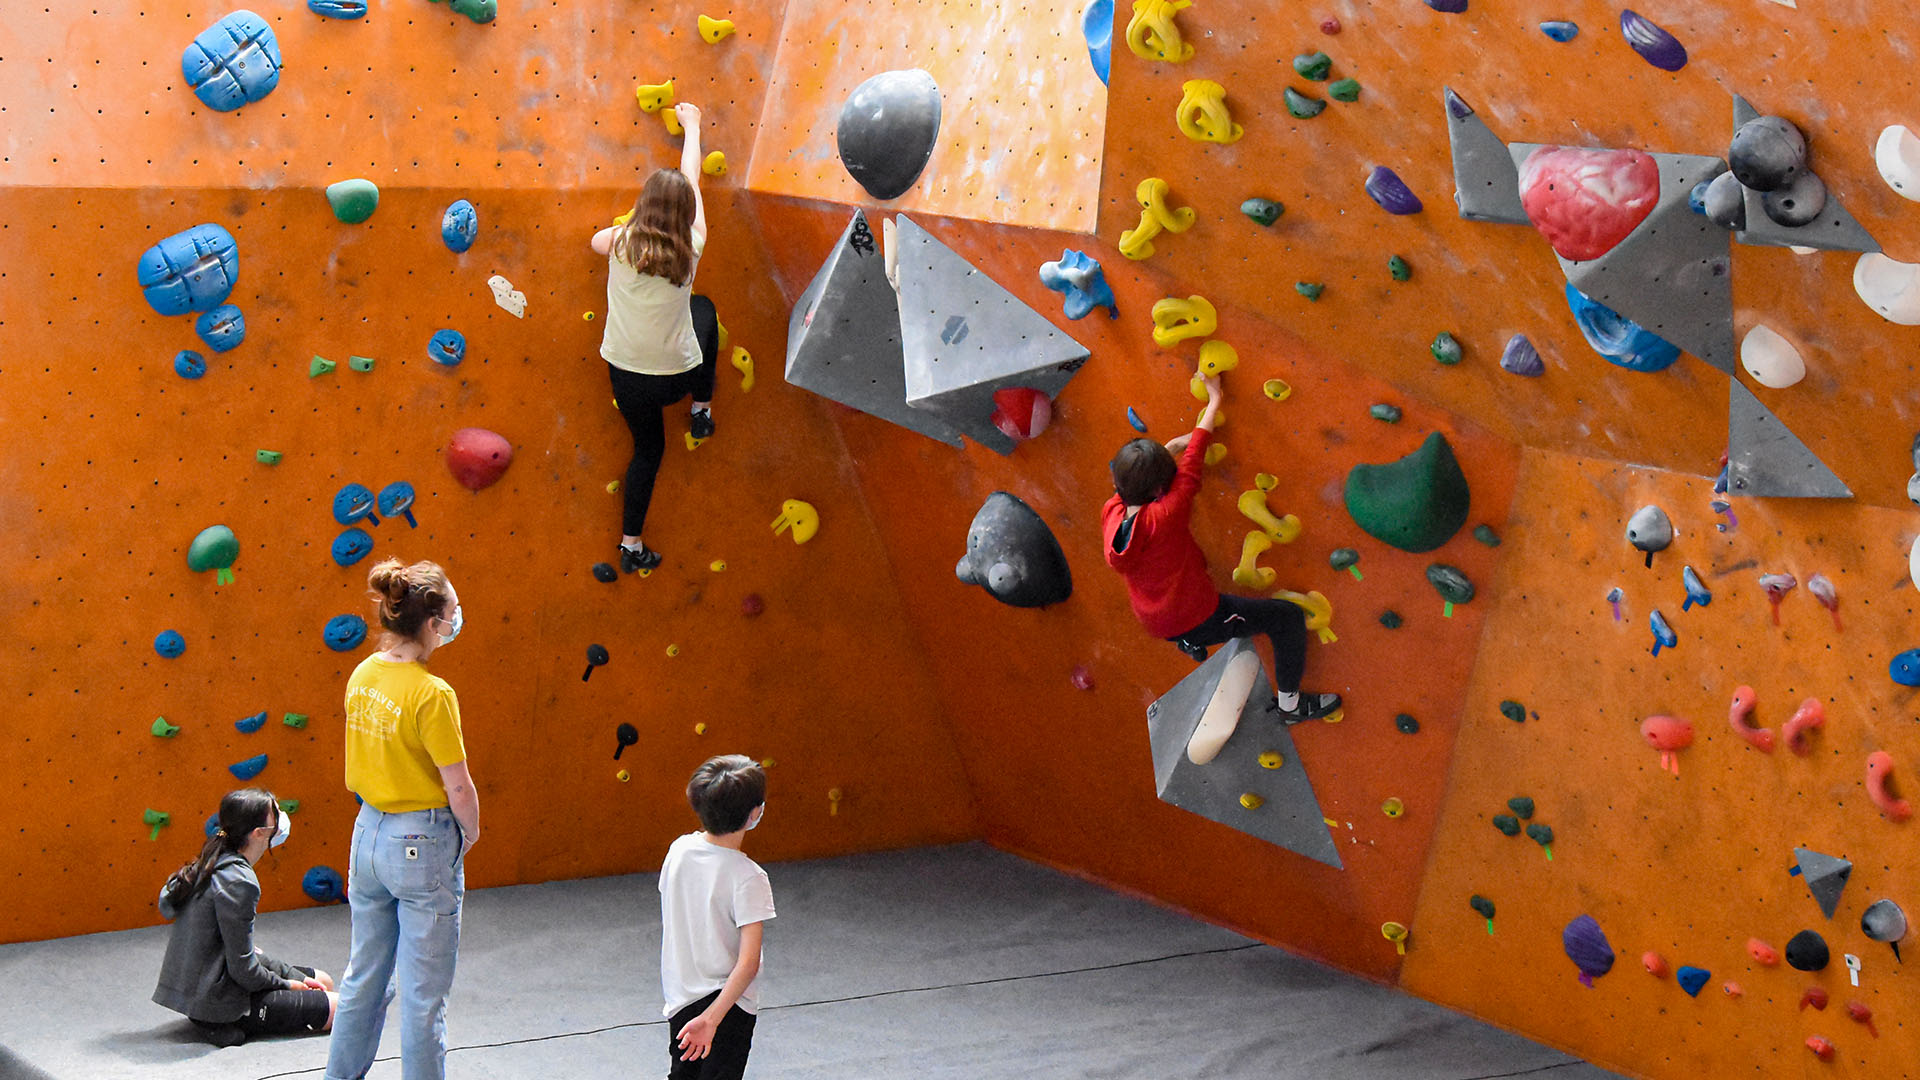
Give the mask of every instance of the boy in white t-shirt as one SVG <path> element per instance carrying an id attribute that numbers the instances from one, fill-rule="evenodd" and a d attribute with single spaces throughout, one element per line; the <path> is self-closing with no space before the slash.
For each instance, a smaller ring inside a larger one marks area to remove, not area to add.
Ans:
<path id="1" fill-rule="evenodd" d="M 736 1080 L 744 1075 L 757 1014 L 757 986 L 764 922 L 776 916 L 767 874 L 740 850 L 745 833 L 760 824 L 765 808 L 766 775 L 760 765 L 743 755 L 712 757 L 695 771 L 687 786 L 688 799 L 704 830 L 679 837 L 670 847 L 659 877 L 662 908 L 661 983 L 669 1025 L 670 1080 Z"/>

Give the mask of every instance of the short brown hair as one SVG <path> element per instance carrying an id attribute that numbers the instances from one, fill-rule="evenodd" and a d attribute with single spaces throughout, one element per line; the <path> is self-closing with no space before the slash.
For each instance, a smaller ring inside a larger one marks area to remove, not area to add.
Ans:
<path id="1" fill-rule="evenodd" d="M 1151 439 L 1137 438 L 1122 446 L 1110 462 L 1110 470 L 1116 492 L 1125 504 L 1132 506 L 1144 505 L 1160 497 L 1169 488 L 1177 470 L 1172 454 L 1161 444 Z"/>
<path id="2" fill-rule="evenodd" d="M 636 202 L 626 226 L 614 236 L 611 249 L 614 256 L 627 263 L 642 274 L 664 278 L 676 287 L 685 285 L 693 270 L 692 228 L 695 217 L 696 194 L 692 183 L 678 169 L 660 169 L 650 176 Z"/>
<path id="3" fill-rule="evenodd" d="M 686 788 L 688 801 L 700 820 L 703 828 L 709 835 L 722 835 L 737 832 L 744 828 L 753 810 L 765 802 L 766 776 L 763 768 L 751 758 L 741 755 L 722 755 L 707 760 L 694 773 Z"/>

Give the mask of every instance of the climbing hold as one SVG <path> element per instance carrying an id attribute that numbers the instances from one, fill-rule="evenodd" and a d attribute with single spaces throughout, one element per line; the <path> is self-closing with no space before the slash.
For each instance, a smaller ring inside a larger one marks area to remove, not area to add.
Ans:
<path id="1" fill-rule="evenodd" d="M 1261 796 L 1255 793 L 1248 792 L 1241 795 L 1238 800 L 1241 806 L 1248 810 L 1256 810 L 1264 805 L 1265 799 Z"/>
<path id="2" fill-rule="evenodd" d="M 1695 605 L 1704 606 L 1710 605 L 1712 598 L 1711 591 L 1706 587 L 1692 567 L 1690 565 L 1683 567 L 1683 585 L 1686 595 L 1682 608 L 1683 613 Z"/>
<path id="3" fill-rule="evenodd" d="M 1878 1033 L 1873 1021 L 1871 1009 L 1861 1001 L 1850 1001 L 1847 1006 L 1849 1018 L 1866 1027 L 1871 1037 L 1878 1038 Z"/>
<path id="4" fill-rule="evenodd" d="M 1521 703 L 1510 699 L 1500 701 L 1499 710 L 1506 719 L 1516 723 L 1524 723 L 1526 719 L 1526 709 Z"/>
<path id="5" fill-rule="evenodd" d="M 1789 965 L 1797 970 L 1809 972 L 1820 971 L 1827 967 L 1830 960 L 1829 948 L 1823 938 L 1817 932 L 1807 929 L 1795 934 L 1789 941 L 1785 950 L 1785 956 Z"/>
<path id="6" fill-rule="evenodd" d="M 196 334 L 207 346 L 217 353 L 229 351 L 239 346 L 244 341 L 246 330 L 244 315 L 236 305 L 224 304 L 199 316 L 195 323 Z"/>
<path id="7" fill-rule="evenodd" d="M 1590 990 L 1593 986 L 1593 979 L 1608 974 L 1615 961 L 1615 954 L 1600 926 L 1590 915 L 1582 914 L 1570 921 L 1563 931 L 1563 947 L 1566 954 L 1576 967 L 1579 982 Z"/>
<path id="8" fill-rule="evenodd" d="M 1286 400 L 1291 396 L 1292 387 L 1283 380 L 1277 379 L 1271 379 L 1263 383 L 1263 392 L 1269 399 L 1277 402 Z"/>
<path id="9" fill-rule="evenodd" d="M 1296 292 L 1310 301 L 1317 301 L 1326 287 L 1321 283 L 1300 281 L 1295 283 Z"/>
<path id="10" fill-rule="evenodd" d="M 1418 719 L 1409 714 L 1401 713 L 1396 715 L 1395 720 L 1396 729 L 1404 734 L 1416 734 L 1420 729 Z"/>
<path id="11" fill-rule="evenodd" d="M 1378 618 L 1379 624 L 1388 629 L 1398 629 L 1403 623 L 1403 618 L 1395 611 L 1390 609 L 1382 612 Z"/>
<path id="12" fill-rule="evenodd" d="M 628 783 L 631 779 L 631 774 L 629 770 L 625 769 L 616 770 L 616 779 L 622 783 Z"/>
<path id="13" fill-rule="evenodd" d="M 1793 575 L 1784 573 L 1769 573 L 1760 576 L 1759 583 L 1769 602 L 1772 612 L 1772 621 L 1775 626 L 1780 626 L 1779 605 L 1798 584 Z"/>
<path id="14" fill-rule="evenodd" d="M 1213 443 L 1208 446 L 1203 459 L 1205 465 L 1210 467 L 1216 465 L 1228 455 L 1228 447 L 1223 443 Z"/>
<path id="15" fill-rule="evenodd" d="M 1152 336 L 1155 343 L 1162 348 L 1170 348 L 1184 340 L 1209 337 L 1217 331 L 1217 310 L 1207 299 L 1197 294 L 1184 299 L 1167 297 L 1155 302 L 1151 310 L 1151 318 L 1154 325 Z"/>
<path id="16" fill-rule="evenodd" d="M 1805 171 L 1781 188 L 1767 192 L 1762 196 L 1761 203 L 1764 213 L 1773 223 L 1790 228 L 1804 226 L 1816 220 L 1826 208 L 1828 197 L 1826 185 L 1814 172 Z"/>
<path id="17" fill-rule="evenodd" d="M 1388 264 L 1389 271 L 1393 280 L 1403 282 L 1409 280 L 1411 276 L 1411 265 L 1401 256 L 1396 254 L 1389 257 Z"/>
<path id="18" fill-rule="evenodd" d="M 1337 637 L 1330 627 L 1333 612 L 1330 600 L 1317 590 L 1303 594 L 1286 590 L 1280 590 L 1273 594 L 1273 598 L 1285 600 L 1303 609 L 1307 614 L 1305 629 L 1315 632 L 1321 644 L 1331 644 L 1337 641 Z M 1326 718 L 1326 723 L 1338 723 L 1343 717 L 1343 713 L 1337 710 Z"/>
<path id="19" fill-rule="evenodd" d="M 996 600 L 1015 607 L 1042 607 L 1067 600 L 1072 594 L 1071 574 L 1063 551 L 1043 519 L 1021 499 L 1002 490 L 991 493 L 969 525 L 965 553 L 956 566 L 956 576 L 962 582 L 983 587 Z"/>
<path id="20" fill-rule="evenodd" d="M 305 873 L 302 880 L 302 891 L 317 903 L 335 903 L 345 899 L 345 880 L 338 871 L 326 866 L 316 865 Z"/>
<path id="21" fill-rule="evenodd" d="M 1851 873 L 1852 865 L 1850 861 L 1821 853 L 1802 847 L 1795 847 L 1794 852 L 1796 864 L 1789 872 L 1789 876 L 1802 876 L 1825 917 L 1832 918 Z"/>
<path id="22" fill-rule="evenodd" d="M 1114 0 L 1091 0 L 1083 15 L 1082 28 L 1087 44 L 1090 60 L 1096 75 L 1104 85 L 1109 83 L 1110 77 L 1114 15 Z"/>
<path id="23" fill-rule="evenodd" d="M 597 644 L 591 644 L 586 648 L 587 665 L 581 681 L 588 681 L 594 669 L 609 662 L 610 658 L 609 652 L 604 646 Z M 616 752 L 616 758 L 620 755 Z"/>
<path id="24" fill-rule="evenodd" d="M 1322 50 L 1314 53 L 1297 55 L 1292 59 L 1292 67 L 1300 77 L 1313 81 L 1325 81 L 1329 78 L 1332 65 L 1332 58 Z"/>
<path id="25" fill-rule="evenodd" d="M 1673 543 L 1674 530 L 1670 519 L 1663 509 L 1656 505 L 1649 504 L 1636 511 L 1628 521 L 1625 537 L 1632 546 L 1646 555 L 1645 565 L 1650 568 L 1653 554 L 1666 549 Z"/>
<path id="26" fill-rule="evenodd" d="M 1346 103 L 1356 102 L 1362 89 L 1360 82 L 1352 78 L 1346 78 L 1329 84 L 1328 94 L 1332 99 Z"/>
<path id="27" fill-rule="evenodd" d="M 360 356 L 350 356 L 348 365 L 351 370 L 361 373 L 369 373 L 374 369 L 376 361 L 372 358 Z"/>
<path id="28" fill-rule="evenodd" d="M 1610 589 L 1606 597 L 1611 606 L 1614 621 L 1618 622 L 1622 620 L 1621 604 L 1625 594 L 1622 589 L 1616 586 Z"/>
<path id="29" fill-rule="evenodd" d="M 1763 324 L 1756 324 L 1743 339 L 1740 348 L 1742 365 L 1757 383 L 1772 388 L 1785 388 L 1795 385 L 1805 377 L 1806 371 L 1805 363 L 1797 349 L 1784 337 Z"/>
<path id="30" fill-rule="evenodd" d="M 365 531 L 356 527 L 343 531 L 332 544 L 331 553 L 337 564 L 343 567 L 352 566 L 371 552 L 373 545 L 372 537 Z"/>
<path id="31" fill-rule="evenodd" d="M 1284 212 L 1284 206 L 1280 202 L 1264 198 L 1255 197 L 1244 200 L 1240 206 L 1241 213 L 1261 226 L 1270 226 L 1276 222 Z"/>
<path id="32" fill-rule="evenodd" d="M 456 480 L 471 491 L 478 492 L 498 481 L 513 461 L 513 447 L 504 437 L 486 429 L 464 428 L 456 431 L 451 438 L 446 454 L 448 468 Z"/>
<path id="33" fill-rule="evenodd" d="M 154 641 L 154 648 L 157 654 L 163 658 L 176 658 L 184 652 L 185 644 L 183 636 L 177 630 L 167 629 L 157 635 Z"/>
<path id="34" fill-rule="evenodd" d="M 1661 612 L 1655 609 L 1650 616 L 1650 629 L 1654 637 L 1654 644 L 1652 648 L 1652 655 L 1657 657 L 1661 649 L 1677 646 L 1677 636 Z"/>
<path id="35" fill-rule="evenodd" d="M 257 713 L 241 719 L 235 722 L 235 726 L 238 731 L 249 734 L 259 731 L 265 724 L 268 718 L 268 712 L 263 710 Z"/>
<path id="36" fill-rule="evenodd" d="M 1469 4 L 1468 0 L 1425 0 L 1426 5 L 1437 12 L 1448 13 L 1464 13 L 1468 8 Z"/>
<path id="37" fill-rule="evenodd" d="M 367 633 L 367 625 L 364 619 L 357 615 L 343 614 L 330 618 L 323 629 L 323 639 L 328 648 L 337 652 L 351 651 L 363 642 Z"/>
<path id="38" fill-rule="evenodd" d="M 1397 797 L 1390 797 L 1383 801 L 1381 809 L 1385 816 L 1395 819 L 1402 817 L 1405 812 L 1405 806 L 1403 801 Z"/>
<path id="39" fill-rule="evenodd" d="M 1660 169 L 1652 155 L 1639 150 L 1549 146 L 1533 151 L 1519 168 L 1519 192 L 1527 218 L 1560 256 L 1573 262 L 1596 259 L 1613 249 L 1647 218 L 1660 199 Z"/>
<path id="40" fill-rule="evenodd" d="M 1731 172 L 1722 172 L 1706 183 L 1700 194 L 1700 212 L 1716 224 L 1729 230 L 1742 230 L 1746 228 L 1745 189 Z"/>
<path id="41" fill-rule="evenodd" d="M 1077 690 L 1090 691 L 1094 689 L 1095 684 L 1092 672 L 1085 664 L 1076 664 L 1070 672 L 1070 682 Z"/>
<path id="42" fill-rule="evenodd" d="M 376 501 L 379 513 L 391 517 L 398 515 L 404 518 L 409 524 L 410 528 L 417 527 L 417 521 L 414 517 L 411 509 L 415 501 L 415 492 L 411 484 L 404 481 L 398 481 L 388 485 L 381 490 Z"/>
<path id="43" fill-rule="evenodd" d="M 1807 585 L 1810 593 L 1828 610 L 1832 618 L 1837 632 L 1843 630 L 1838 610 L 1838 597 L 1832 582 L 1823 575 L 1816 573 L 1809 578 Z"/>
<path id="44" fill-rule="evenodd" d="M 310 720 L 309 715 L 289 712 L 283 715 L 282 722 L 285 727 L 296 729 L 304 729 Z"/>
<path id="45" fill-rule="evenodd" d="M 1443 616 L 1451 618 L 1454 605 L 1469 603 L 1475 595 L 1474 587 L 1463 571 L 1449 565 L 1434 563 L 1427 568 L 1426 575 L 1429 582 L 1440 594 L 1444 603 Z"/>
<path id="46" fill-rule="evenodd" d="M 1137 261 L 1150 257 L 1156 251 L 1152 240 L 1162 232 L 1183 233 L 1196 221 L 1197 212 L 1190 207 L 1171 208 L 1165 204 L 1171 192 L 1165 181 L 1158 178 L 1147 178 L 1136 187 L 1136 199 L 1142 209 L 1140 223 L 1133 229 L 1122 231 L 1118 245 L 1124 257 Z"/>
<path id="47" fill-rule="evenodd" d="M 1502 369 L 1512 374 L 1529 377 L 1538 377 L 1545 373 L 1545 364 L 1538 351 L 1525 334 L 1515 334 L 1508 341 L 1501 354 L 1500 365 Z"/>
<path id="48" fill-rule="evenodd" d="M 1863 934 L 1871 940 L 1889 944 L 1892 948 L 1897 960 L 1899 960 L 1899 942 L 1907 933 L 1907 920 L 1903 910 L 1892 900 L 1883 898 L 1873 902 L 1862 915 L 1861 924 Z"/>
<path id="49" fill-rule="evenodd" d="M 1521 820 L 1531 820 L 1536 810 L 1535 802 L 1531 797 L 1523 796 L 1516 796 L 1509 799 L 1506 804 L 1511 811 Z"/>
<path id="50" fill-rule="evenodd" d="M 449 7 L 456 14 L 464 15 L 477 24 L 489 23 L 497 17 L 498 0 L 451 0 Z M 440 0 L 429 0 L 436 3 Z"/>
<path id="51" fill-rule="evenodd" d="M 1472 533 L 1473 538 L 1478 542 L 1489 547 L 1499 547 L 1503 541 L 1491 526 L 1483 523 L 1475 527 Z"/>
<path id="52" fill-rule="evenodd" d="M 1137 431 L 1143 434 L 1147 432 L 1148 428 L 1146 423 L 1138 414 L 1133 407 L 1129 406 L 1126 412 L 1128 423 Z"/>
<path id="53" fill-rule="evenodd" d="M 1639 727 L 1641 736 L 1649 745 L 1661 752 L 1660 762 L 1663 769 L 1670 772 L 1677 778 L 1680 774 L 1676 752 L 1692 744 L 1694 736 L 1692 725 L 1683 719 L 1665 715 L 1651 715 L 1643 719 Z"/>
<path id="54" fill-rule="evenodd" d="M 345 20 L 362 19 L 367 13 L 368 7 L 367 0 L 307 0 L 308 9 L 324 17 Z"/>
<path id="55" fill-rule="evenodd" d="M 1419 553 L 1439 548 L 1464 525 L 1470 506 L 1470 489 L 1447 440 L 1438 432 L 1430 433 L 1419 448 L 1397 461 L 1380 465 L 1360 464 L 1348 473 L 1344 496 L 1346 509 L 1357 525 L 1373 537 L 1401 550 Z"/>
<path id="56" fill-rule="evenodd" d="M 1894 124 L 1884 129 L 1875 144 L 1875 159 L 1877 168 L 1885 182 L 1897 193 L 1910 200 L 1920 201 L 1920 138 L 1903 125 Z"/>
<path id="57" fill-rule="evenodd" d="M 1239 497 L 1236 505 L 1241 514 L 1259 525 L 1265 534 L 1278 544 L 1289 544 L 1298 538 L 1303 528 L 1298 517 L 1292 514 L 1275 517 L 1267 505 L 1265 491 L 1257 488 L 1243 492 Z"/>
<path id="58" fill-rule="evenodd" d="M 1356 549 L 1350 548 L 1340 548 L 1330 552 L 1329 563 L 1334 570 L 1346 570 L 1354 576 L 1355 580 L 1364 580 L 1357 566 L 1360 556 Z"/>
<path id="59" fill-rule="evenodd" d="M 1857 261 L 1853 274 L 1854 287 L 1861 300 L 1888 321 L 1901 325 L 1920 325 L 1920 264 L 1900 262 L 1877 252 L 1867 252 Z"/>
<path id="60" fill-rule="evenodd" d="M 486 280 L 497 306 L 518 318 L 524 318 L 527 301 L 525 293 L 514 288 L 510 281 L 502 275 L 494 274 Z M 430 343 L 430 355 L 434 349 Z"/>
<path id="61" fill-rule="evenodd" d="M 759 594 L 755 593 L 743 597 L 740 607 L 742 616 L 751 618 L 762 614 L 765 609 L 765 602 Z"/>
<path id="62" fill-rule="evenodd" d="M 747 349 L 739 346 L 734 346 L 729 363 L 742 375 L 740 388 L 743 393 L 751 391 L 755 381 L 755 370 L 751 355 Z"/>
<path id="63" fill-rule="evenodd" d="M 1572 40 L 1579 34 L 1579 26 L 1574 22 L 1562 20 L 1552 20 L 1542 22 L 1539 27 L 1544 34 L 1554 41 L 1564 43 Z"/>
<path id="64" fill-rule="evenodd" d="M 203 355 L 193 350 L 181 350 L 174 359 L 173 366 L 176 374 L 184 379 L 195 380 L 203 377 L 206 372 L 206 362 Z"/>
<path id="65" fill-rule="evenodd" d="M 1244 537 L 1240 559 L 1231 575 L 1233 583 L 1246 589 L 1263 591 L 1272 588 L 1276 577 L 1276 571 L 1270 568 L 1259 567 L 1255 564 L 1258 557 L 1272 547 L 1273 540 L 1266 532 L 1252 531 Z"/>
<path id="66" fill-rule="evenodd" d="M 1278 769 L 1284 766 L 1284 756 L 1278 751 L 1269 750 L 1259 753 L 1257 760 L 1258 764 L 1265 769 Z"/>
<path id="67" fill-rule="evenodd" d="M 336 218 L 345 224 L 361 224 L 375 213 L 379 200 L 379 189 L 372 181 L 361 178 L 354 178 L 329 184 L 325 190 L 325 195 Z"/>
<path id="68" fill-rule="evenodd" d="M 1230 144 L 1238 141 L 1244 134 L 1243 126 L 1233 121 L 1225 100 L 1226 88 L 1210 80 L 1188 80 L 1182 86 L 1183 96 L 1176 108 L 1176 127 L 1191 139 L 1219 144 Z"/>
<path id="69" fill-rule="evenodd" d="M 1194 47 L 1184 42 L 1178 25 L 1174 20 L 1176 13 L 1190 6 L 1190 0 L 1134 0 L 1131 17 L 1124 35 L 1129 50 L 1144 61 L 1162 60 L 1177 63 L 1186 61 L 1194 55 Z"/>
<path id="70" fill-rule="evenodd" d="M 1676 974 L 1676 981 L 1685 992 L 1691 997 L 1697 997 L 1699 992 L 1711 978 L 1710 971 L 1692 966 L 1681 966 Z"/>
<path id="71" fill-rule="evenodd" d="M 1889 665 L 1889 677 L 1898 684 L 1911 687 L 1920 687 L 1920 649 L 1911 649 L 1894 656 Z"/>
<path id="72" fill-rule="evenodd" d="M 1897 823 L 1907 820 L 1911 815 L 1911 807 L 1908 801 L 1897 796 L 1893 789 L 1894 760 L 1886 751 L 1874 751 L 1868 755 L 1866 787 L 1870 798 L 1888 820 Z"/>
<path id="73" fill-rule="evenodd" d="M 1666 978 L 1671 972 L 1668 962 L 1659 953 L 1652 951 L 1648 951 L 1642 955 L 1642 965 L 1648 973 L 1657 978 Z"/>
<path id="74" fill-rule="evenodd" d="M 168 813 L 148 808 L 143 811 L 142 823 L 150 827 L 150 841 L 157 841 L 160 830 L 170 823 L 170 817 Z"/>
<path id="75" fill-rule="evenodd" d="M 1420 212 L 1423 208 L 1422 202 L 1390 168 L 1383 166 L 1376 166 L 1370 170 L 1364 186 L 1369 197 L 1384 210 L 1393 215 L 1408 215 Z"/>
<path id="76" fill-rule="evenodd" d="M 820 519 L 817 509 L 809 503 L 795 499 L 783 500 L 779 516 L 771 523 L 772 532 L 776 535 L 791 530 L 789 535 L 796 545 L 804 544 L 818 532 Z"/>
<path id="77" fill-rule="evenodd" d="M 1033 388 L 1015 386 L 995 390 L 992 396 L 994 407 L 989 418 L 996 428 L 1016 442 L 1030 440 L 1045 431 L 1053 417 L 1051 400 L 1042 392 Z"/>
<path id="78" fill-rule="evenodd" d="M 1780 959 L 1778 952 L 1765 942 L 1757 938 L 1750 938 L 1747 944 L 1747 950 L 1754 961 L 1762 966 L 1771 967 L 1778 966 Z"/>
<path id="79" fill-rule="evenodd" d="M 159 314 L 167 316 L 209 311 L 221 305 L 231 292 L 237 279 L 237 245 L 232 235 L 221 226 L 207 222 L 165 238 L 145 251 L 136 263 L 137 280 L 149 305 Z"/>
<path id="80" fill-rule="evenodd" d="M 476 240 L 478 227 L 477 210 L 469 200 L 459 199 L 449 205 L 444 212 L 441 225 L 441 237 L 449 250 L 457 254 L 466 252 Z"/>
<path id="81" fill-rule="evenodd" d="M 266 97 L 277 85 L 283 61 L 277 39 L 268 23 L 252 11 L 242 9 L 231 13 L 195 37 L 182 54 L 181 69 L 186 84 L 204 104 L 217 111 L 231 111 Z"/>
<path id="82" fill-rule="evenodd" d="M 659 84 L 639 84 L 636 88 L 636 100 L 642 111 L 650 114 L 666 110 L 670 115 L 672 111 L 669 107 L 674 103 L 674 81 L 669 79 Z"/>
<path id="83" fill-rule="evenodd" d="M 232 764 L 228 767 L 231 774 L 241 781 L 246 781 L 255 778 L 266 766 L 268 762 L 268 756 L 263 753 Z"/>
<path id="84" fill-rule="evenodd" d="M 333 372 L 337 366 L 334 361 L 316 355 L 311 358 L 308 374 L 310 378 L 316 377 Z"/>
<path id="85" fill-rule="evenodd" d="M 917 69 L 886 71 L 865 80 L 849 95 L 839 114 L 836 133 L 839 156 L 849 175 L 872 197 L 885 202 L 905 194 L 923 171 L 935 147 L 942 117 L 940 91 L 931 73 Z"/>
<path id="86" fill-rule="evenodd" d="M 1510 837 L 1519 835 L 1523 828 L 1518 819 L 1510 815 L 1494 815 L 1490 821 L 1498 830 Z"/>
<path id="87" fill-rule="evenodd" d="M 195 573 L 216 570 L 216 585 L 230 583 L 235 579 L 231 569 L 240 552 L 238 541 L 231 529 L 224 525 L 214 525 L 202 530 L 190 544 L 187 554 L 187 565 Z"/>
<path id="88" fill-rule="evenodd" d="M 1327 107 L 1325 102 L 1299 92 L 1290 87 L 1284 89 L 1283 99 L 1288 112 L 1297 119 L 1309 119 L 1318 115 Z"/>
<path id="89" fill-rule="evenodd" d="M 157 717 L 150 727 L 151 734 L 157 737 L 170 738 L 178 734 L 181 729 L 179 726 L 170 723 L 163 717 Z"/>
<path id="90" fill-rule="evenodd" d="M 1784 189 L 1803 174 L 1807 167 L 1807 146 L 1803 134 L 1790 121 L 1778 116 L 1758 116 L 1739 125 L 1730 143 L 1727 155 L 1729 170 L 1741 186 L 1763 193 Z"/>
<path id="91" fill-rule="evenodd" d="M 714 150 L 706 155 L 702 162 L 702 173 L 711 176 L 718 176 L 725 175 L 727 171 L 727 163 L 724 151 Z"/>
<path id="92" fill-rule="evenodd" d="M 1202 343 L 1199 349 L 1198 362 L 1194 380 L 1197 383 L 1209 376 L 1221 376 L 1236 369 L 1239 362 L 1237 351 L 1227 342 L 1220 340 L 1210 340 Z M 1205 401 L 1204 387 L 1196 387 L 1202 391 L 1195 399 Z"/>
<path id="93" fill-rule="evenodd" d="M 711 18 L 700 14 L 697 18 L 697 29 L 700 37 L 708 44 L 717 44 L 735 32 L 735 25 L 731 20 Z"/>
<path id="94" fill-rule="evenodd" d="M 1066 249 L 1059 260 L 1043 263 L 1038 274 L 1042 285 L 1050 290 L 1061 293 L 1064 301 L 1064 313 L 1068 319 L 1079 320 L 1098 307 L 1106 308 L 1110 318 L 1117 318 L 1118 310 L 1114 295 L 1099 263 L 1080 250 Z"/>
<path id="95" fill-rule="evenodd" d="M 1456 365 L 1462 360 L 1463 350 L 1459 342 L 1449 332 L 1441 331 L 1430 345 L 1430 353 L 1438 363 L 1448 366 Z"/>
<path id="96" fill-rule="evenodd" d="M 380 523 L 374 512 L 376 500 L 372 492 L 362 484 L 350 483 L 341 488 L 333 501 L 332 510 L 336 522 L 344 526 L 350 526 L 364 520 L 377 527 Z"/>
<path id="97" fill-rule="evenodd" d="M 1340 21 L 1335 17 L 1328 17 L 1321 22 L 1319 26 L 1320 31 L 1326 35 L 1331 36 L 1339 34 L 1342 28 Z"/>
<path id="98" fill-rule="evenodd" d="M 1629 9 L 1623 9 L 1620 18 L 1622 36 L 1633 49 L 1650 64 L 1665 71 L 1678 72 L 1688 63 L 1688 52 L 1674 36 L 1643 16 Z"/>
<path id="99" fill-rule="evenodd" d="M 1633 371 L 1658 372 L 1670 366 L 1680 357 L 1678 347 L 1587 296 L 1569 283 L 1565 287 L 1565 296 L 1576 323 L 1591 347 L 1610 362 Z"/>
<path id="100" fill-rule="evenodd" d="M 591 572 L 594 578 L 600 582 L 610 584 L 618 581 L 618 572 L 612 564 L 604 562 L 594 563 L 591 568 Z"/>

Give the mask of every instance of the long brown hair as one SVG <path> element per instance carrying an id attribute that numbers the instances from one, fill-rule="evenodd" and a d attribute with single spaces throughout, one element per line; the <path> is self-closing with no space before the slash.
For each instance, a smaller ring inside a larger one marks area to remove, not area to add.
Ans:
<path id="1" fill-rule="evenodd" d="M 207 840 L 198 856 L 170 875 L 163 889 L 168 901 L 177 906 L 203 888 L 213 865 L 227 852 L 238 852 L 246 843 L 252 831 L 275 822 L 278 809 L 273 794 L 258 787 L 231 791 L 222 799 L 217 816 L 218 827 Z"/>
<path id="2" fill-rule="evenodd" d="M 408 565 L 390 557 L 372 567 L 368 576 L 369 597 L 374 601 L 376 617 L 383 628 L 402 638 L 417 639 L 428 622 L 436 616 L 448 614 L 449 583 L 443 569 L 433 562 L 423 561 Z"/>
<path id="3" fill-rule="evenodd" d="M 677 169 L 659 169 L 648 179 L 638 198 L 625 228 L 613 236 L 612 254 L 643 274 L 662 277 L 676 286 L 685 286 L 693 269 L 692 230 L 695 213 L 695 193 L 692 183 Z"/>

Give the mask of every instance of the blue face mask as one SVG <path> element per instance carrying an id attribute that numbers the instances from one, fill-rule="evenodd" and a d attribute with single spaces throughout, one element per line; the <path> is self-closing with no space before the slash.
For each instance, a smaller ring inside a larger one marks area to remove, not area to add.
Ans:
<path id="1" fill-rule="evenodd" d="M 449 621 L 449 631 L 441 636 L 440 646 L 444 646 L 453 642 L 460 634 L 464 626 L 463 611 L 458 605 Z"/>

